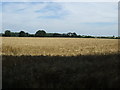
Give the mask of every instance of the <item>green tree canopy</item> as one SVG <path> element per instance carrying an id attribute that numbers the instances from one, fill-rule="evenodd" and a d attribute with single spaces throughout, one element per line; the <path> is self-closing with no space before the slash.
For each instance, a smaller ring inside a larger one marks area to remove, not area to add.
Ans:
<path id="1" fill-rule="evenodd" d="M 74 36 L 74 37 L 78 35 L 74 32 L 73 34 L 72 32 L 72 36 Z"/>
<path id="2" fill-rule="evenodd" d="M 11 31 L 10 30 L 6 30 L 5 32 L 5 36 L 10 37 L 11 35 Z"/>
<path id="3" fill-rule="evenodd" d="M 43 30 L 38 30 L 35 34 L 36 37 L 42 37 L 46 35 L 46 32 Z"/>
<path id="4" fill-rule="evenodd" d="M 26 33 L 24 31 L 20 31 L 19 33 L 19 37 L 25 37 L 26 35 Z"/>

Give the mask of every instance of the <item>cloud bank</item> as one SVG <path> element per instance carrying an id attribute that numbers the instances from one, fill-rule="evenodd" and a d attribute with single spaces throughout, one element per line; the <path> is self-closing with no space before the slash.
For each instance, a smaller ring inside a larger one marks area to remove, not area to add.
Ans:
<path id="1" fill-rule="evenodd" d="M 2 2 L 119 2 L 119 0 L 0 0 Z"/>
<path id="2" fill-rule="evenodd" d="M 80 2 L 3 2 L 0 6 L 2 6 L 2 11 L 0 11 L 2 14 L 2 23 L 3 25 L 2 30 L 10 29 L 11 31 L 15 31 L 17 32 L 21 30 L 32 33 L 35 33 L 37 30 L 42 29 L 46 30 L 48 32 L 56 32 L 61 33 L 72 32 L 76 32 L 77 34 L 92 35 L 116 35 L 117 37 L 118 32 L 118 28 L 117 30 L 118 24 L 118 7 L 116 2 L 112 3 L 104 2 Z"/>

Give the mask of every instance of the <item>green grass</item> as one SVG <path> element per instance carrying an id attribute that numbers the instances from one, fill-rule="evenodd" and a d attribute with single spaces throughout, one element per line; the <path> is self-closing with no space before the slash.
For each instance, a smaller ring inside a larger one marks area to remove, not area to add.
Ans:
<path id="1" fill-rule="evenodd" d="M 6 88 L 120 88 L 120 80 L 119 71 L 120 73 L 119 67 L 118 69 L 120 63 L 118 54 L 112 54 L 108 55 L 93 55 L 73 56 L 63 56 L 65 57 L 59 56 L 3 56 L 2 64 L 3 66 L 3 71 L 2 69 L 3 74 L 2 79 L 3 77 L 3 89 Z"/>

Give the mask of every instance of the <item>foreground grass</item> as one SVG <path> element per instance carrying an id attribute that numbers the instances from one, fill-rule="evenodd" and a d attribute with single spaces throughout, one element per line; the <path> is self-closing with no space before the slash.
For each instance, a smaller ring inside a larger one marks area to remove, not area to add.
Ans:
<path id="1" fill-rule="evenodd" d="M 63 56 L 65 57 L 59 56 L 5 56 L 4 54 L 2 63 L 3 67 L 3 88 L 120 88 L 119 83 L 120 85 L 120 80 L 119 71 L 120 73 L 118 66 L 120 64 L 119 59 L 119 55 L 117 54 L 112 54 L 108 55 L 93 55 L 73 56 Z"/>

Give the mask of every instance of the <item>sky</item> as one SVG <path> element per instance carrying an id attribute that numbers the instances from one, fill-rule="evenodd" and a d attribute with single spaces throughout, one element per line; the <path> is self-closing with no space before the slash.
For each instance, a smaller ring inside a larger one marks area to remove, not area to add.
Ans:
<path id="1" fill-rule="evenodd" d="M 61 33 L 76 32 L 77 34 L 84 35 L 104 36 L 117 36 L 118 34 L 118 3 L 116 2 L 4 2 L 0 3 L 0 8 L 2 8 L 2 10 L 0 10 L 0 18 L 2 15 L 2 25 L 0 25 L 0 30 L 1 28 L 3 33 L 6 29 L 14 32 L 18 32 L 22 30 L 26 31 L 24 32 L 34 33 L 38 30 L 44 30 L 49 33 L 53 32 L 57 33 Z"/>

